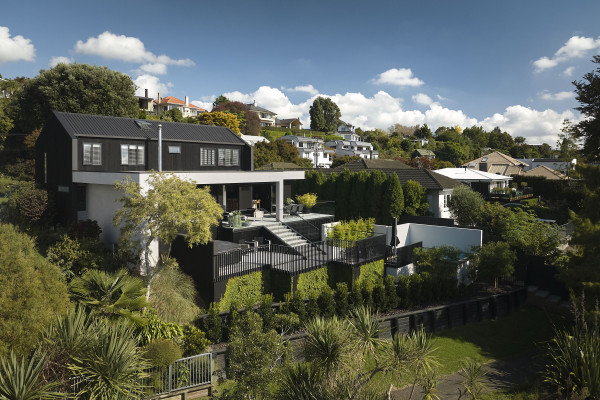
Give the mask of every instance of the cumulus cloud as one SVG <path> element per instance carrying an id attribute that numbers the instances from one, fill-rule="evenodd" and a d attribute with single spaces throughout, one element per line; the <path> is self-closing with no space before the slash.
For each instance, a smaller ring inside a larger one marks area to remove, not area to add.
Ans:
<path id="1" fill-rule="evenodd" d="M 569 76 L 569 77 L 573 75 L 573 72 L 575 67 L 572 66 L 567 68 L 563 71 L 564 76 Z"/>
<path id="2" fill-rule="evenodd" d="M 413 76 L 413 73 L 410 68 L 399 68 L 401 69 L 392 68 L 378 75 L 372 82 L 376 84 L 385 84 L 399 86 L 409 86 L 416 87 L 420 86 L 425 83 L 416 77 Z"/>
<path id="3" fill-rule="evenodd" d="M 596 39 L 587 37 L 573 36 L 560 48 L 556 52 L 552 58 L 545 56 L 533 62 L 535 68 L 535 72 L 539 72 L 554 67 L 560 63 L 575 58 L 581 58 L 587 56 L 589 52 L 600 48 L 600 37 Z"/>
<path id="4" fill-rule="evenodd" d="M 433 103 L 433 100 L 427 95 L 422 93 L 418 93 L 411 98 L 413 102 L 424 105 L 429 105 Z"/>
<path id="5" fill-rule="evenodd" d="M 162 74 L 166 73 L 167 65 L 188 66 L 195 65 L 193 61 L 188 58 L 182 59 L 173 59 L 165 55 L 156 55 L 146 49 L 144 44 L 139 38 L 122 35 L 118 35 L 106 31 L 96 37 L 90 37 L 85 42 L 80 40 L 75 44 L 74 51 L 78 53 L 99 56 L 105 58 L 143 64 L 138 72 L 145 73 Z"/>
<path id="6" fill-rule="evenodd" d="M 151 75 L 147 74 L 143 74 L 134 79 L 134 83 L 136 86 L 136 90 L 135 95 L 139 96 L 143 96 L 147 88 L 149 92 L 149 97 L 156 98 L 159 92 L 163 98 L 166 94 L 167 95 L 169 88 L 173 87 L 173 84 L 169 82 L 165 83 L 160 81 L 158 77 Z"/>
<path id="7" fill-rule="evenodd" d="M 446 100 L 448 99 L 438 94 L 436 94 L 436 98 L 441 101 Z"/>
<path id="8" fill-rule="evenodd" d="M 35 54 L 36 50 L 30 39 L 24 38 L 23 36 L 19 35 L 11 37 L 8 27 L 0 26 L 0 64 L 9 62 L 22 61 L 35 61 Z"/>
<path id="9" fill-rule="evenodd" d="M 572 98 L 576 95 L 573 91 L 564 91 L 556 93 L 551 93 L 548 91 L 544 91 L 539 94 L 539 95 L 543 100 L 558 101 L 560 101 Z"/>
<path id="10" fill-rule="evenodd" d="M 288 88 L 282 87 L 282 89 L 288 92 L 303 92 L 307 93 L 312 96 L 319 94 L 318 90 L 316 90 L 312 84 L 308 84 L 310 85 L 297 86 L 294 88 Z"/>
<path id="11" fill-rule="evenodd" d="M 73 58 L 66 57 L 62 56 L 56 56 L 51 58 L 49 62 L 49 66 L 52 68 L 59 64 L 63 63 L 64 64 L 70 64 L 74 62 Z"/>

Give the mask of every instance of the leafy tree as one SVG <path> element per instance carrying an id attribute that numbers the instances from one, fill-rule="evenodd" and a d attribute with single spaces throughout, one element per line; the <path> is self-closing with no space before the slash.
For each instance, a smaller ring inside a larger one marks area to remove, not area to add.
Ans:
<path id="1" fill-rule="evenodd" d="M 260 119 L 256 113 L 249 110 L 246 105 L 240 102 L 236 102 L 226 101 L 213 106 L 212 112 L 220 111 L 221 112 L 228 112 L 236 115 L 240 123 L 240 130 L 242 134 L 258 136 L 260 133 Z"/>
<path id="2" fill-rule="evenodd" d="M 501 151 L 508 152 L 510 148 L 514 146 L 514 139 L 507 132 L 503 132 L 497 127 L 490 132 L 489 137 L 488 147 Z"/>
<path id="3" fill-rule="evenodd" d="M 457 143 L 453 142 L 447 142 L 439 144 L 436 148 L 435 151 L 436 156 L 442 161 L 448 161 L 454 166 L 460 165 L 464 163 L 468 158 L 464 151 L 463 147 Z"/>
<path id="4" fill-rule="evenodd" d="M 415 262 L 417 266 L 416 271 L 419 273 L 426 272 L 430 274 L 434 280 L 439 279 L 447 279 L 452 278 L 456 279 L 457 267 L 462 254 L 461 250 L 452 246 L 443 245 L 438 247 L 430 248 L 419 248 L 414 250 L 413 257 L 413 262 Z"/>
<path id="5" fill-rule="evenodd" d="M 562 133 L 558 134 L 557 148 L 559 152 L 559 156 L 561 160 L 570 161 L 578 157 L 579 151 L 576 141 L 576 129 L 570 121 L 566 119 L 563 122 L 563 126 L 561 130 Z"/>
<path id="6" fill-rule="evenodd" d="M 412 180 L 408 180 L 403 186 L 404 204 L 404 213 L 408 215 L 425 215 L 429 208 L 425 189 L 417 182 Z"/>
<path id="7" fill-rule="evenodd" d="M 131 79 L 128 75 L 100 66 L 92 66 L 85 64 L 63 64 L 47 70 L 41 70 L 39 75 L 32 79 L 26 81 L 22 91 L 18 92 L 15 98 L 15 108 L 14 117 L 16 128 L 23 132 L 29 132 L 41 127 L 47 118 L 51 110 L 66 112 L 128 117 L 136 117 L 138 113 L 138 104 L 134 95 L 135 87 Z"/>
<path id="8" fill-rule="evenodd" d="M 414 136 L 417 138 L 421 139 L 425 139 L 429 140 L 432 139 L 433 135 L 431 130 L 430 129 L 427 125 L 428 124 L 423 124 L 422 126 L 418 125 L 417 126 L 414 132 Z"/>
<path id="9" fill-rule="evenodd" d="M 32 185 L 28 185 L 21 187 L 11 194 L 8 203 L 9 222 L 10 221 L 26 229 L 30 228 L 35 225 L 39 225 L 52 220 L 53 204 L 48 195 L 46 190 L 36 188 Z"/>
<path id="10" fill-rule="evenodd" d="M 455 188 L 454 188 L 450 199 L 448 203 L 448 206 L 452 215 L 457 221 L 459 225 L 466 226 L 471 226 L 475 224 L 477 220 L 477 213 L 480 208 L 485 202 L 482 196 L 467 186 L 460 186 Z"/>
<path id="11" fill-rule="evenodd" d="M 230 102 L 230 100 L 226 97 L 223 95 L 221 95 L 217 97 L 213 103 L 213 110 L 214 112 L 214 107 L 216 107 L 224 103 Z"/>
<path id="12" fill-rule="evenodd" d="M 146 299 L 150 298 L 150 287 L 152 280 L 162 269 L 171 264 L 168 260 L 172 243 L 181 231 L 187 232 L 185 239 L 190 246 L 201 243 L 206 243 L 212 239 L 211 228 L 217 225 L 222 217 L 222 208 L 210 194 L 208 187 L 198 189 L 194 183 L 179 178 L 173 174 L 154 172 L 149 177 L 147 183 L 148 189 L 143 191 L 141 185 L 128 178 L 115 184 L 115 188 L 125 193 L 121 199 L 122 207 L 115 213 L 114 222 L 115 226 L 120 226 L 119 242 L 122 248 L 136 249 L 143 257 L 142 266 L 146 279 Z M 162 257 L 155 266 L 150 263 L 151 243 L 157 239 L 168 247 L 166 257 Z"/>
<path id="13" fill-rule="evenodd" d="M 471 274 L 477 281 L 481 280 L 494 281 L 494 287 L 497 287 L 498 277 L 509 277 L 514 271 L 514 263 L 516 259 L 515 252 L 510 249 L 510 245 L 506 242 L 491 242 L 483 245 L 472 257 L 470 268 L 472 272 Z"/>
<path id="14" fill-rule="evenodd" d="M 242 398 L 251 399 L 263 399 L 281 379 L 283 368 L 290 356 L 289 349 L 282 337 L 272 329 L 264 332 L 261 318 L 255 312 L 247 312 L 240 316 L 239 321 L 232 328 L 225 355 L 228 362 L 227 376 L 236 380 L 236 386 L 227 393 L 225 398 L 238 399 Z"/>
<path id="15" fill-rule="evenodd" d="M 174 122 L 183 122 L 184 120 L 183 115 L 180 109 L 176 108 L 172 109 L 164 112 L 162 116 L 161 117 L 166 120 Z"/>
<path id="16" fill-rule="evenodd" d="M 329 98 L 317 97 L 310 108 L 309 112 L 311 120 L 310 126 L 312 130 L 324 132 L 335 132 L 340 124 L 341 113 L 338 106 Z"/>
<path id="17" fill-rule="evenodd" d="M 51 264 L 36 251 L 33 239 L 23 233 L 18 232 L 12 225 L 0 224 L 0 355 L 7 355 L 11 349 L 21 354 L 25 354 L 34 347 L 42 330 L 53 320 L 55 315 L 65 312 L 70 304 L 66 285 L 59 268 Z"/>
<path id="18" fill-rule="evenodd" d="M 387 210 L 388 216 L 387 220 L 389 221 L 393 218 L 398 218 L 402 213 L 404 209 L 404 199 L 402 187 L 398 177 L 394 172 L 388 175 L 386 182 L 386 186 L 384 195 L 385 199 L 384 210 Z"/>
<path id="19" fill-rule="evenodd" d="M 302 167 L 312 168 L 312 164 L 310 160 L 300 158 L 298 151 L 294 145 L 282 140 L 277 140 L 268 143 L 266 142 L 260 142 L 255 145 L 254 160 L 255 168 L 259 168 L 270 163 L 277 162 L 288 162 L 295 163 Z M 309 165 L 308 166 L 303 162 L 307 161 Z"/>
<path id="20" fill-rule="evenodd" d="M 582 152 L 591 160 L 595 161 L 600 160 L 600 66 L 594 70 L 584 75 L 583 80 L 572 82 L 575 87 L 576 98 L 580 105 L 576 109 L 582 113 L 585 117 L 576 126 L 575 136 L 584 140 Z M 592 60 L 593 63 L 600 65 L 600 55 L 595 55 Z"/>
<path id="21" fill-rule="evenodd" d="M 224 126 L 230 129 L 235 133 L 240 134 L 240 123 L 238 118 L 235 114 L 224 112 L 217 111 L 215 112 L 208 112 L 200 114 L 197 118 L 198 123 L 204 125 Z"/>

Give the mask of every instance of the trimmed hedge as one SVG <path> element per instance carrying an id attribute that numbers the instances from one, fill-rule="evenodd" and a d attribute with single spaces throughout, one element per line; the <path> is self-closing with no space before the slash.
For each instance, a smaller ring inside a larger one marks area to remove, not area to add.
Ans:
<path id="1" fill-rule="evenodd" d="M 367 286 L 373 288 L 379 282 L 383 280 L 385 270 L 384 267 L 384 260 L 379 260 L 360 266 L 360 274 L 357 283 L 362 286 Z"/>
<path id="2" fill-rule="evenodd" d="M 257 271 L 246 275 L 230 278 L 227 283 L 225 293 L 219 302 L 219 312 L 228 311 L 230 308 L 232 303 L 247 305 L 252 305 L 260 302 L 264 292 L 264 279 L 262 271 Z"/>
<path id="3" fill-rule="evenodd" d="M 314 296 L 319 296 L 326 288 L 329 289 L 328 280 L 328 268 L 326 266 L 308 272 L 299 274 L 298 278 L 296 291 L 303 297 L 306 298 Z"/>

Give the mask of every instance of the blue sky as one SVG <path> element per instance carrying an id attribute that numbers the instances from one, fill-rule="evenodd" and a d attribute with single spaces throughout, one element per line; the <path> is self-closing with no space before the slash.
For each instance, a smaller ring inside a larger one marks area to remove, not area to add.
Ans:
<path id="1" fill-rule="evenodd" d="M 579 120 L 571 82 L 594 68 L 590 57 L 600 53 L 600 2 L 596 1 L 416 1 L 260 1 L 135 1 L 129 0 L 32 2 L 25 0 L 3 4 L 0 19 L 0 72 L 5 78 L 30 77 L 60 61 L 102 65 L 129 74 L 140 89 L 149 88 L 151 97 L 170 95 L 183 99 L 186 95 L 196 104 L 209 108 L 213 99 L 221 93 L 236 101 L 252 102 L 276 112 L 280 118 L 299 117 L 308 126 L 308 108 L 317 95 L 329 96 L 340 106 L 343 120 L 365 129 L 386 128 L 395 123 L 413 125 L 426 123 L 434 129 L 442 125 L 500 127 L 515 136 L 524 136 L 531 145 L 544 142 L 554 145 L 564 118 Z"/>

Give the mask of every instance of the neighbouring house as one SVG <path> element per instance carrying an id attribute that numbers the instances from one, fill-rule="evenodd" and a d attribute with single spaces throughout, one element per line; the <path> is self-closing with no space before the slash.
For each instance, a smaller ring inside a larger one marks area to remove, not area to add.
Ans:
<path id="1" fill-rule="evenodd" d="M 154 114 L 154 103 L 153 98 L 149 97 L 149 93 L 148 89 L 145 89 L 144 94 L 144 96 L 135 96 L 138 100 L 139 109 L 147 113 L 148 114 Z"/>
<path id="2" fill-rule="evenodd" d="M 337 157 L 346 156 L 358 156 L 362 158 L 369 159 L 375 159 L 379 158 L 379 154 L 377 150 L 374 150 L 373 145 L 368 142 L 359 141 L 339 140 L 333 140 L 325 143 L 325 146 L 328 147 L 333 148 Z"/>
<path id="3" fill-rule="evenodd" d="M 434 216 L 440 218 L 451 218 L 450 211 L 448 207 L 448 202 L 454 188 L 463 184 L 460 182 L 435 172 L 424 169 L 411 167 L 397 160 L 379 159 L 372 160 L 362 159 L 344 164 L 332 169 L 331 172 L 341 173 L 345 168 L 352 172 L 379 170 L 383 172 L 387 175 L 394 173 L 398 176 L 401 184 L 405 184 L 409 180 L 413 180 L 421 184 L 426 191 L 429 205 L 429 212 Z"/>
<path id="4" fill-rule="evenodd" d="M 328 168 L 332 165 L 334 151 L 324 147 L 324 143 L 321 138 L 313 137 L 308 137 L 292 135 L 287 135 L 279 138 L 278 140 L 282 140 L 294 145 L 297 148 L 300 158 L 305 158 L 311 160 L 314 168 Z"/>
<path id="5" fill-rule="evenodd" d="M 498 174 L 507 176 L 518 175 L 522 173 L 529 165 L 524 162 L 511 157 L 497 151 L 491 153 L 474 160 L 467 162 L 461 166 L 494 174 Z"/>
<path id="6" fill-rule="evenodd" d="M 56 198 L 57 220 L 63 224 L 88 219 L 96 220 L 102 230 L 102 239 L 107 246 L 117 243 L 118 231 L 112 224 L 114 213 L 120 206 L 117 201 L 123 194 L 114 189 L 114 183 L 127 177 L 144 187 L 152 171 L 169 171 L 200 186 L 209 186 L 212 194 L 226 212 L 250 209 L 259 201 L 267 210 L 271 209 L 278 218 L 283 219 L 284 199 L 291 194 L 291 180 L 304 179 L 304 171 L 253 171 L 253 148 L 232 131 L 224 127 L 58 112 L 53 110 L 36 143 L 36 182 Z"/>
<path id="7" fill-rule="evenodd" d="M 269 140 L 265 137 L 261 136 L 249 135 L 241 135 L 241 139 L 243 140 L 247 143 L 252 146 L 254 146 L 258 143 L 261 142 L 269 143 Z"/>
<path id="8" fill-rule="evenodd" d="M 179 109 L 181 112 L 184 118 L 197 116 L 203 113 L 208 111 L 193 104 L 189 102 L 189 97 L 185 95 L 185 100 L 181 100 L 172 96 L 168 96 L 161 98 L 159 93 L 157 100 L 154 100 L 154 113 L 159 114 L 174 109 Z"/>
<path id="9" fill-rule="evenodd" d="M 342 137 L 344 140 L 349 141 L 361 141 L 361 139 L 360 135 L 356 134 L 355 131 L 355 127 L 352 125 L 342 121 L 340 121 L 340 125 L 338 127 L 337 131 L 337 135 Z"/>
<path id="10" fill-rule="evenodd" d="M 435 159 L 435 154 L 432 150 L 424 149 L 415 149 L 411 155 L 411 158 L 418 158 L 425 157 L 431 160 Z"/>
<path id="11" fill-rule="evenodd" d="M 246 104 L 247 109 L 252 112 L 258 115 L 260 122 L 261 127 L 271 127 L 275 126 L 276 120 L 276 116 L 277 114 L 271 111 L 256 105 L 256 100 L 250 104 Z"/>
<path id="12" fill-rule="evenodd" d="M 534 158 L 530 159 L 517 159 L 520 161 L 528 164 L 528 167 L 524 168 L 525 172 L 531 170 L 541 166 L 557 171 L 563 174 L 567 174 L 571 168 L 572 164 L 576 163 L 576 160 L 571 161 L 567 161 L 561 160 L 557 158 Z"/>
<path id="13" fill-rule="evenodd" d="M 409 139 L 409 141 L 414 144 L 419 144 L 421 147 L 429 143 L 430 142 L 426 139 L 422 138 L 413 138 Z"/>
<path id="14" fill-rule="evenodd" d="M 275 121 L 275 126 L 278 127 L 292 129 L 298 129 L 296 130 L 302 129 L 302 124 L 299 118 L 281 119 L 276 118 Z"/>
<path id="15" fill-rule="evenodd" d="M 446 168 L 435 170 L 436 173 L 461 182 L 470 186 L 473 190 L 485 195 L 491 194 L 494 188 L 501 188 L 510 187 L 510 182 L 513 178 L 511 177 L 467 168 L 463 167 L 464 168 Z"/>
<path id="16" fill-rule="evenodd" d="M 540 165 L 532 169 L 527 170 L 520 175 L 528 177 L 530 176 L 533 177 L 541 177 L 545 178 L 549 180 L 566 180 L 568 177 L 557 170 L 550 168 L 545 165 Z"/>

